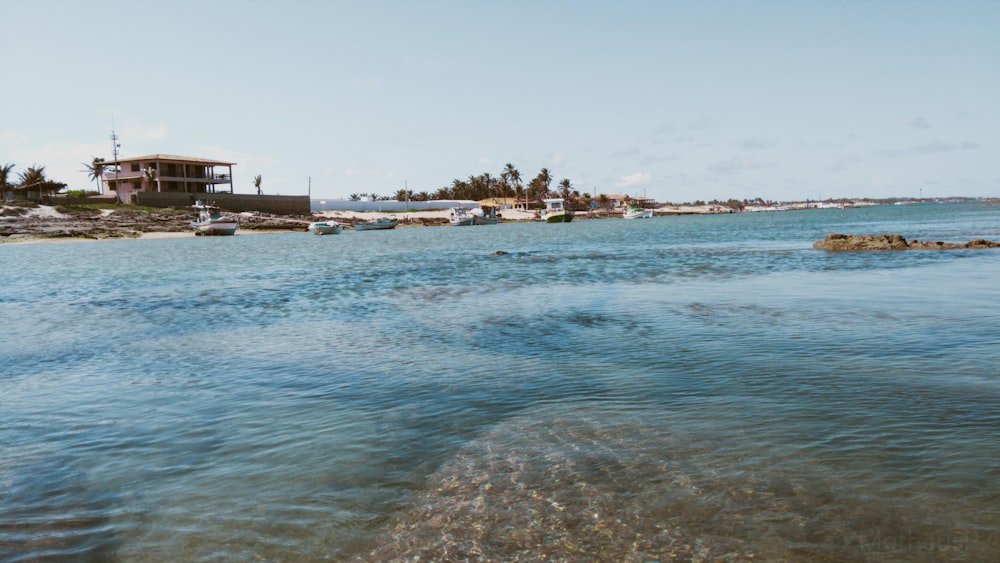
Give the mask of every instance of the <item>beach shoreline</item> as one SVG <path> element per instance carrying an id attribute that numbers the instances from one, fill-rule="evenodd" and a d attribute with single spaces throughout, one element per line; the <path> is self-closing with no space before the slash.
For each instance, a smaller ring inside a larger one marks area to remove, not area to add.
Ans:
<path id="1" fill-rule="evenodd" d="M 75 213 L 62 213 L 55 206 L 39 205 L 32 207 L 5 205 L 0 208 L 0 244 L 28 244 L 114 241 L 119 240 L 149 240 L 193 237 L 189 214 L 168 209 L 152 210 L 123 206 L 113 209 L 91 210 Z M 355 222 L 369 221 L 382 217 L 392 217 L 400 220 L 399 228 L 449 225 L 450 208 L 399 212 L 334 210 L 314 211 L 310 216 L 284 216 L 250 212 L 237 214 L 241 225 L 236 235 L 305 232 L 312 221 L 334 220 L 349 225 Z M 688 215 L 721 213 L 715 206 L 662 206 L 656 209 L 658 215 Z M 505 209 L 501 211 L 504 222 L 538 221 L 535 211 Z M 620 214 L 602 210 L 594 212 L 578 212 L 576 216 L 580 220 L 620 218 Z"/>

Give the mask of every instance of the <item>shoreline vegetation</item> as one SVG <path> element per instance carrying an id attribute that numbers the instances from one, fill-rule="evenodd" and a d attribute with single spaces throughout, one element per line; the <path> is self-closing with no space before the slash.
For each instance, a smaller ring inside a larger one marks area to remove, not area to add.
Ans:
<path id="1" fill-rule="evenodd" d="M 190 237 L 194 235 L 191 227 L 192 213 L 187 209 L 142 207 L 131 205 L 44 205 L 33 202 L 11 202 L 0 207 L 0 244 Z M 291 232 L 305 232 L 312 221 L 333 220 L 349 226 L 353 223 L 367 221 L 387 215 L 399 219 L 399 227 L 448 226 L 450 208 L 416 211 L 357 211 L 337 210 L 315 211 L 308 215 L 277 215 L 255 212 L 239 212 L 240 235 Z M 689 205 L 662 205 L 654 208 L 655 215 L 697 215 L 800 210 L 804 209 L 858 207 L 886 204 L 880 202 L 861 201 L 835 205 L 813 202 L 785 204 L 781 206 L 758 207 L 748 206 L 739 210 L 717 204 Z M 534 210 L 503 209 L 503 222 L 537 221 L 538 217 Z M 622 219 L 622 210 L 598 209 L 577 213 L 577 219 Z"/>

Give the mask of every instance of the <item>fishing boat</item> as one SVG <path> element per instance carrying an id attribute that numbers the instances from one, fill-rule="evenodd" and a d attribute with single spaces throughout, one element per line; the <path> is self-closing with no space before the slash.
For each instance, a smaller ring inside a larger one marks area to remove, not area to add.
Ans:
<path id="1" fill-rule="evenodd" d="M 397 219 L 385 217 L 380 217 L 380 218 L 372 220 L 360 222 L 355 222 L 353 226 L 356 231 L 377 230 L 384 230 L 393 229 L 399 224 Z"/>
<path id="2" fill-rule="evenodd" d="M 565 208 L 565 202 L 563 198 L 543 199 L 546 207 L 541 215 L 541 219 L 547 223 L 556 223 L 571 222 L 574 216 L 574 212 Z"/>
<path id="3" fill-rule="evenodd" d="M 452 226 L 470 226 L 474 224 L 474 219 L 472 214 L 467 209 L 460 207 L 450 209 L 449 221 Z"/>
<path id="4" fill-rule="evenodd" d="M 652 209 L 645 209 L 632 203 L 623 213 L 623 217 L 626 219 L 635 219 L 652 218 L 654 214 Z"/>
<path id="5" fill-rule="evenodd" d="M 501 223 L 502 217 L 497 211 L 497 208 L 493 206 L 481 206 L 482 214 L 473 213 L 473 221 L 475 225 L 489 225 Z"/>
<path id="6" fill-rule="evenodd" d="M 195 218 L 191 224 L 196 236 L 227 236 L 234 235 L 239 225 L 238 219 L 232 217 L 223 215 L 220 208 L 213 203 L 205 203 L 199 200 L 191 207 L 195 210 Z"/>
<path id="7" fill-rule="evenodd" d="M 316 235 L 340 234 L 342 231 L 342 225 L 334 221 L 321 221 L 319 222 L 312 222 L 308 227 L 308 231 Z"/>

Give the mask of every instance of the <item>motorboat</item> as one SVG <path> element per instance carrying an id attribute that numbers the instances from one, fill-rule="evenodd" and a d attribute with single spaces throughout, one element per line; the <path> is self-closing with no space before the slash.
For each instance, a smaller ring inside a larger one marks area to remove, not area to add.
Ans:
<path id="1" fill-rule="evenodd" d="M 561 198 L 543 199 L 546 206 L 541 215 L 541 219 L 547 223 L 556 223 L 571 222 L 574 217 L 574 212 L 565 208 L 565 201 Z"/>
<path id="2" fill-rule="evenodd" d="M 196 236 L 229 236 L 234 235 L 239 225 L 238 220 L 234 217 L 227 216 L 223 215 L 220 208 L 214 203 L 205 203 L 198 199 L 192 207 L 195 211 L 195 218 L 191 224 Z"/>
<path id="3" fill-rule="evenodd" d="M 497 212 L 497 208 L 493 206 L 481 206 L 482 214 L 473 213 L 473 221 L 475 225 L 489 225 L 501 223 L 502 219 L 501 214 Z"/>
<path id="4" fill-rule="evenodd" d="M 628 207 L 623 213 L 623 217 L 626 219 L 635 219 L 652 218 L 654 214 L 653 209 L 646 209 L 634 204 Z"/>
<path id="5" fill-rule="evenodd" d="M 384 230 L 393 229 L 399 224 L 397 219 L 385 217 L 380 217 L 380 218 L 372 220 L 360 222 L 355 222 L 353 226 L 356 231 L 377 230 Z"/>
<path id="6" fill-rule="evenodd" d="M 467 209 L 460 207 L 450 209 L 449 221 L 452 226 L 470 226 L 474 224 L 474 216 Z"/>
<path id="7" fill-rule="evenodd" d="M 320 221 L 318 222 L 312 222 L 308 227 L 308 231 L 316 235 L 340 234 L 342 231 L 342 225 L 334 221 Z"/>

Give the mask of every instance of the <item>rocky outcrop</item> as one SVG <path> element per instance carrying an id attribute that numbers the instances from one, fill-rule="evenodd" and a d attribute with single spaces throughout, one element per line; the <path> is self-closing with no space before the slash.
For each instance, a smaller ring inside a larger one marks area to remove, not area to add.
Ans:
<path id="1" fill-rule="evenodd" d="M 149 209 L 123 205 L 110 209 L 99 209 L 80 206 L 63 206 L 53 207 L 35 205 L 31 206 L 3 206 L 0 210 L 0 242 L 12 240 L 35 238 L 77 238 L 96 239 L 137 237 L 145 233 L 178 232 L 191 232 L 192 213 L 186 209 Z M 307 216 L 282 216 L 263 213 L 240 213 L 240 229 L 246 231 L 305 231 L 312 218 Z"/>
<path id="2" fill-rule="evenodd" d="M 896 234 L 874 235 L 861 235 L 829 234 L 824 240 L 815 242 L 812 246 L 816 249 L 831 251 L 881 251 L 916 250 L 938 250 L 961 249 L 1000 248 L 1000 243 L 982 239 L 973 240 L 967 243 L 956 243 L 936 242 L 912 240 L 908 242 L 902 235 Z"/>

